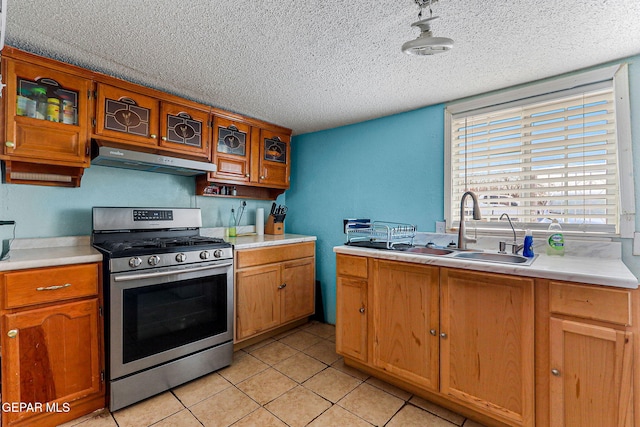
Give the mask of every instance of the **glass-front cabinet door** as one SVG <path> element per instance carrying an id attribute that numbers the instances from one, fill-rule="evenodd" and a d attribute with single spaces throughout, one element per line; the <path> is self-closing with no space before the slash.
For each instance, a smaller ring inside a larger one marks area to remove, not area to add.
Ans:
<path id="1" fill-rule="evenodd" d="M 209 111 L 200 110 L 162 101 L 161 106 L 161 137 L 159 142 L 159 146 L 168 150 L 182 153 L 205 159 L 210 159 L 209 140 Z"/>
<path id="2" fill-rule="evenodd" d="M 9 58 L 4 58 L 3 63 L 6 77 L 5 102 L 5 115 L 6 137 L 2 153 L 15 159 L 27 159 L 69 166 L 79 166 L 88 167 L 90 154 L 89 133 L 89 95 L 93 82 L 86 78 Z"/>
<path id="3" fill-rule="evenodd" d="M 211 175 L 215 179 L 243 183 L 247 183 L 251 181 L 250 170 L 251 146 L 251 126 L 240 121 L 235 121 L 215 115 L 213 123 L 213 161 L 217 167 L 217 171 Z"/>
<path id="4" fill-rule="evenodd" d="M 97 90 L 96 116 L 97 120 L 95 131 L 96 134 L 112 139 L 118 139 L 130 144 L 148 146 L 158 146 L 158 121 L 160 108 L 159 101 L 154 98 L 115 87 L 98 83 Z"/>
<path id="5" fill-rule="evenodd" d="M 259 148 L 260 152 L 259 169 L 259 183 L 263 184 L 276 188 L 288 188 L 289 184 L 290 168 L 290 136 L 286 134 L 264 129 L 260 129 L 260 143 Z"/>

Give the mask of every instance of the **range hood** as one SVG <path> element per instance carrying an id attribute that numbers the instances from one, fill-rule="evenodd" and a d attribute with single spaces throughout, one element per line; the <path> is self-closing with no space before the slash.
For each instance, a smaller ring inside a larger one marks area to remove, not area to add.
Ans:
<path id="1" fill-rule="evenodd" d="M 156 154 L 134 151 L 102 145 L 98 146 L 94 145 L 93 156 L 91 164 L 96 165 L 136 170 L 169 174 L 184 176 L 194 176 L 216 171 L 216 165 L 211 163 L 204 162 L 172 157 Z"/>

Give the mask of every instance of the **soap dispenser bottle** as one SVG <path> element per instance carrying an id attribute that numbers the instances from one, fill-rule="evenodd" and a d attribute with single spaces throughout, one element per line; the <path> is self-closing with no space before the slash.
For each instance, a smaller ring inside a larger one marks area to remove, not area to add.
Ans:
<path id="1" fill-rule="evenodd" d="M 523 247 L 523 256 L 530 258 L 533 258 L 534 256 L 532 231 L 528 229 L 525 232 L 524 242 Z"/>
<path id="2" fill-rule="evenodd" d="M 565 250 L 563 233 L 562 232 L 562 228 L 557 219 L 553 219 L 548 229 L 548 232 L 546 246 L 546 251 L 547 255 L 556 255 L 563 256 Z"/>

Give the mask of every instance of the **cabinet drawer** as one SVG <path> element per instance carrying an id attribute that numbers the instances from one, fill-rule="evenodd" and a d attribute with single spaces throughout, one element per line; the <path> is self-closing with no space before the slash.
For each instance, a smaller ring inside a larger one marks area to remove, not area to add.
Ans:
<path id="1" fill-rule="evenodd" d="M 357 277 L 366 279 L 368 276 L 368 263 L 366 257 L 361 257 L 345 255 L 338 255 L 336 259 L 336 267 L 337 275 L 341 276 L 343 275 Z"/>
<path id="2" fill-rule="evenodd" d="M 308 243 L 291 244 L 287 244 L 262 248 L 240 250 L 236 251 L 235 267 L 238 269 L 254 266 L 280 262 L 300 258 L 311 257 L 315 255 L 315 242 L 306 242 Z"/>
<path id="3" fill-rule="evenodd" d="M 83 264 L 70 266 L 11 272 L 4 275 L 3 295 L 4 299 L 4 308 L 12 308 L 58 301 L 98 294 L 98 264 Z"/>
<path id="4" fill-rule="evenodd" d="M 551 281 L 549 289 L 550 295 L 550 312 L 624 325 L 631 325 L 631 295 L 629 291 L 617 289 L 607 289 L 598 287 L 572 284 Z"/>

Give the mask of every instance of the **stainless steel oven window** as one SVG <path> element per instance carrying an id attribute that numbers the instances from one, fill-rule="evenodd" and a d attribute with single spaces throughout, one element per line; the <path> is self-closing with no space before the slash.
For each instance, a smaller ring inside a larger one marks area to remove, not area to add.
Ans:
<path id="1" fill-rule="evenodd" d="M 232 264 L 228 262 L 216 262 L 180 271 L 163 270 L 146 273 L 131 273 L 113 274 L 111 281 L 111 323 L 110 378 L 115 378 L 149 368 L 210 347 L 232 339 L 233 323 L 233 281 Z"/>

